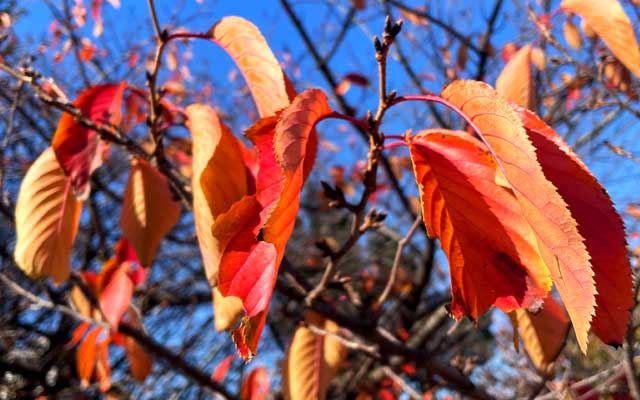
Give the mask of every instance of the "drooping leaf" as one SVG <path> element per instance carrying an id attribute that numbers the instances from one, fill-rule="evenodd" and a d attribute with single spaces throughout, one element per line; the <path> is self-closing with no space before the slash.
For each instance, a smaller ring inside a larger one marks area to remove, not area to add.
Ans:
<path id="1" fill-rule="evenodd" d="M 127 336 L 124 344 L 126 356 L 130 366 L 131 375 L 139 382 L 143 382 L 152 370 L 152 358 L 138 343 L 134 338 Z M 132 307 L 129 307 L 127 314 L 130 324 L 135 328 L 143 330 L 143 326 L 140 315 L 136 309 Z"/>
<path id="2" fill-rule="evenodd" d="M 494 159 L 482 143 L 465 132 L 437 130 L 419 132 L 410 141 L 410 151 L 416 177 L 419 186 L 424 219 L 430 236 L 439 238 L 449 261 L 452 292 L 451 311 L 457 319 L 466 314 L 475 320 L 493 305 L 507 312 L 520 307 L 537 308 L 551 286 L 550 274 L 539 252 L 534 232 L 521 214 L 519 204 L 510 190 L 495 183 L 505 179 Z"/>
<path id="3" fill-rule="evenodd" d="M 107 392 L 111 386 L 111 371 L 108 354 L 108 347 L 111 341 L 110 335 L 105 338 L 105 339 L 97 343 L 97 358 L 95 368 L 95 375 L 98 382 L 100 391 L 103 393 Z"/>
<path id="4" fill-rule="evenodd" d="M 78 227 L 82 205 L 71 193 L 70 183 L 60 166 L 52 149 L 48 147 L 30 167 L 22 182 L 18 196 L 15 215 L 17 236 L 14 257 L 17 264 L 27 275 L 34 279 L 50 275 L 58 283 L 67 279 L 70 272 L 70 259 L 72 246 Z"/>
<path id="5" fill-rule="evenodd" d="M 563 33 L 565 40 L 573 49 L 578 50 L 582 49 L 582 39 L 579 31 L 577 26 L 568 18 L 563 25 Z"/>
<path id="6" fill-rule="evenodd" d="M 526 351 L 536 368 L 543 373 L 548 373 L 550 365 L 558 356 L 564 345 L 570 327 L 568 318 L 563 308 L 550 296 L 545 299 L 543 308 L 539 312 L 535 313 L 520 309 L 516 311 L 517 326 Z"/>
<path id="7" fill-rule="evenodd" d="M 243 310 L 242 300 L 234 296 L 229 296 L 225 297 L 221 295 L 218 288 L 213 288 L 213 295 L 214 323 L 216 331 L 220 332 L 233 329 L 242 316 Z"/>
<path id="8" fill-rule="evenodd" d="M 222 383 L 227 375 L 230 367 L 235 358 L 235 354 L 231 354 L 223 359 L 216 367 L 212 375 L 211 379 L 216 382 Z"/>
<path id="9" fill-rule="evenodd" d="M 556 132 L 533 113 L 517 108 L 516 110 L 523 122 L 529 137 L 536 149 L 538 159 L 545 175 L 554 185 L 571 210 L 571 214 L 578 224 L 578 231 L 585 239 L 585 245 L 591 257 L 591 263 L 595 272 L 594 277 L 597 292 L 595 314 L 592 321 L 592 330 L 605 344 L 622 345 L 630 318 L 630 311 L 633 305 L 633 282 L 631 268 L 627 254 L 624 225 L 606 191 L 591 173 L 586 166 Z"/>
<path id="10" fill-rule="evenodd" d="M 291 105 L 281 112 L 278 117 L 267 117 L 249 130 L 248 134 L 258 150 L 259 170 L 256 185 L 257 192 L 255 198 L 261 209 L 257 225 L 248 225 L 231 239 L 226 247 L 220 270 L 220 290 L 223 295 L 233 295 L 242 299 L 247 318 L 243 319 L 244 328 L 235 335 L 239 348 L 248 349 L 250 354 L 255 353 L 261 330 L 265 320 L 279 266 L 282 260 L 287 242 L 293 230 L 299 206 L 299 198 L 302 186 L 312 167 L 317 149 L 317 135 L 314 128 L 315 124 L 331 112 L 326 96 L 319 90 L 307 90 L 295 98 Z M 232 224 L 221 217 L 219 224 L 214 224 L 214 235 L 223 227 Z M 256 237 L 261 228 L 263 241 L 257 241 Z"/>
<path id="11" fill-rule="evenodd" d="M 307 327 L 298 327 L 288 349 L 283 370 L 283 395 L 286 400 L 313 399 L 322 400 L 326 398 L 329 385 L 337 373 L 340 365 L 346 357 L 347 349 L 339 340 L 331 336 L 324 336 L 316 334 Z M 337 334 L 339 327 L 332 321 L 326 320 L 314 313 L 307 313 L 307 323 L 318 327 L 330 333 Z"/>
<path id="12" fill-rule="evenodd" d="M 250 372 L 245 378 L 242 384 L 240 395 L 240 400 L 264 400 L 269 392 L 270 386 L 268 373 L 265 367 L 257 367 Z"/>
<path id="13" fill-rule="evenodd" d="M 107 321 L 112 325 L 114 330 L 117 330 L 118 325 L 122 317 L 129 306 L 133 295 L 134 286 L 129 276 L 129 273 L 131 268 L 128 262 L 124 262 L 115 266 L 114 270 L 110 273 L 108 278 L 100 289 L 98 297 L 100 307 Z"/>
<path id="14" fill-rule="evenodd" d="M 125 191 L 120 221 L 123 234 L 129 241 L 134 248 L 142 266 L 150 267 L 162 239 L 173 227 L 179 220 L 181 209 L 180 203 L 175 200 L 165 176 L 144 160 L 134 159 L 131 165 L 131 170 Z"/>
<path id="15" fill-rule="evenodd" d="M 496 91 L 504 97 L 526 108 L 531 109 L 535 106 L 535 91 L 534 80 L 532 74 L 532 49 L 531 45 L 526 45 L 519 50 L 513 55 L 496 80 Z"/>
<path id="16" fill-rule="evenodd" d="M 87 386 L 91 380 L 98 356 L 97 351 L 97 343 L 98 337 L 102 332 L 102 328 L 93 328 L 86 336 L 76 351 L 76 368 L 83 387 Z"/>
<path id="17" fill-rule="evenodd" d="M 66 175 L 70 177 L 75 194 L 80 198 L 86 198 L 89 192 L 89 178 L 92 172 L 102 164 L 102 153 L 107 145 L 101 141 L 96 132 L 83 126 L 69 113 L 63 113 L 52 141 L 52 147 L 60 164 Z M 73 103 L 83 115 L 98 124 L 112 124 L 117 126 L 120 122 L 123 93 L 126 87 L 126 82 L 118 84 L 105 84 L 92 87 L 84 91 Z"/>
<path id="18" fill-rule="evenodd" d="M 565 10 L 581 16 L 605 43 L 618 60 L 624 64 L 635 76 L 640 78 L 640 47 L 637 41 L 634 29 L 628 16 L 618 0 L 563 0 L 560 7 Z"/>
<path id="19" fill-rule="evenodd" d="M 210 29 L 209 34 L 213 40 L 221 46 L 235 61 L 244 77 L 256 103 L 260 116 L 265 117 L 271 115 L 289 105 L 289 99 L 285 86 L 285 78 L 281 67 L 261 33 L 252 23 L 240 17 L 230 16 L 221 19 Z"/>
<path id="20" fill-rule="evenodd" d="M 523 127 L 519 117 L 506 100 L 502 98 L 489 86 L 481 82 L 471 81 L 455 81 L 443 90 L 442 97 L 457 107 L 474 123 L 478 133 L 496 160 L 521 207 L 521 213 L 535 232 L 539 249 L 550 272 L 553 281 L 570 315 L 580 348 L 586 353 L 590 323 L 595 310 L 595 297 L 596 291 L 590 259 L 575 221 L 572 217 L 567 205 L 551 182 L 546 178 L 537 160 L 535 150 Z"/>
<path id="21" fill-rule="evenodd" d="M 187 125 L 191 132 L 193 139 L 193 171 L 192 184 L 194 203 L 194 217 L 197 235 L 206 272 L 209 281 L 212 286 L 217 285 L 218 277 L 218 268 L 222 254 L 222 249 L 217 238 L 212 235 L 211 227 L 217 217 L 224 212 L 228 211 L 230 207 L 244 196 L 249 194 L 249 187 L 253 178 L 244 163 L 243 154 L 244 145 L 238 140 L 218 118 L 214 110 L 205 105 L 194 104 L 186 108 L 186 112 L 189 118 Z"/>

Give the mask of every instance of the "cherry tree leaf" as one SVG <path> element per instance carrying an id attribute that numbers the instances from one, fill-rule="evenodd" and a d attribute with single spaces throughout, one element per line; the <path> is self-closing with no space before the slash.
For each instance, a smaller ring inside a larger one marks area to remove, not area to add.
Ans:
<path id="1" fill-rule="evenodd" d="M 17 264 L 27 275 L 34 279 L 50 275 L 58 283 L 67 279 L 70 272 L 70 259 L 72 247 L 78 227 L 82 205 L 71 193 L 69 180 L 65 175 L 56 158 L 53 149 L 47 148 L 31 166 L 23 179 L 18 196 L 15 215 L 17 236 L 14 257 Z"/>
<path id="2" fill-rule="evenodd" d="M 100 307 L 107 321 L 112 325 L 116 331 L 120 321 L 130 304 L 133 295 L 134 285 L 129 275 L 131 267 L 127 261 L 116 265 L 105 280 L 101 284 L 100 292 L 98 296 Z"/>
<path id="3" fill-rule="evenodd" d="M 194 104 L 185 109 L 189 119 L 187 125 L 191 132 L 193 139 L 193 169 L 192 184 L 194 203 L 194 216 L 197 235 L 208 280 L 213 287 L 217 284 L 218 276 L 218 268 L 222 254 L 222 249 L 217 238 L 212 235 L 211 227 L 215 219 L 243 197 L 249 194 L 249 186 L 253 178 L 243 160 L 244 146 L 219 119 L 215 111 L 206 105 Z"/>
<path id="4" fill-rule="evenodd" d="M 97 351 L 97 341 L 99 336 L 102 332 L 102 328 L 93 328 L 86 336 L 76 351 L 76 368 L 83 387 L 87 387 L 91 380 L 98 356 Z"/>
<path id="5" fill-rule="evenodd" d="M 543 308 L 539 312 L 535 313 L 520 309 L 515 312 L 518 330 L 526 351 L 536 368 L 543 373 L 548 373 L 550 365 L 558 356 L 564 346 L 568 332 L 570 327 L 568 318 L 563 308 L 554 298 L 550 296 L 545 299 Z"/>
<path id="6" fill-rule="evenodd" d="M 234 296 L 223 297 L 218 288 L 213 288 L 213 306 L 214 324 L 216 331 L 220 332 L 233 329 L 242 316 L 243 312 L 243 307 L 242 300 Z"/>
<path id="7" fill-rule="evenodd" d="M 230 367 L 235 358 L 235 354 L 231 354 L 223 359 L 216 367 L 212 375 L 211 379 L 216 382 L 222 383 L 227 375 Z"/>
<path id="8" fill-rule="evenodd" d="M 332 380 L 337 373 L 341 364 L 347 355 L 347 348 L 336 338 L 328 335 L 322 336 L 315 333 L 305 326 L 297 328 L 287 352 L 283 373 L 283 397 L 288 400 L 317 399 L 325 399 L 327 395 L 327 390 Z M 337 334 L 339 327 L 332 321 L 326 320 L 314 313 L 308 313 L 306 322 L 330 333 Z"/>
<path id="9" fill-rule="evenodd" d="M 551 286 L 550 274 L 538 250 L 535 234 L 520 212 L 520 205 L 510 190 L 495 183 L 504 178 L 493 157 L 482 143 L 463 131 L 427 130 L 416 134 L 410 141 L 410 151 L 416 177 L 419 186 L 423 214 L 429 234 L 440 239 L 443 248 L 449 260 L 452 292 L 451 310 L 456 319 L 468 314 L 475 320 L 494 305 L 507 312 L 522 307 L 537 308 Z"/>
<path id="10" fill-rule="evenodd" d="M 64 112 L 60 120 L 52 141 L 52 146 L 59 162 L 66 175 L 70 176 L 75 195 L 85 199 L 89 192 L 89 178 L 92 172 L 102 164 L 103 152 L 106 148 L 107 144 L 101 141 L 96 132 L 83 126 L 71 114 Z M 83 115 L 98 124 L 106 124 L 119 125 L 121 117 L 121 109 L 123 94 L 127 84 L 123 82 L 119 84 L 105 84 L 92 87 L 84 91 L 73 103 Z"/>
<path id="11" fill-rule="evenodd" d="M 180 202 L 175 200 L 166 177 L 147 162 L 141 159 L 133 159 L 131 166 L 131 170 L 124 194 L 120 223 L 123 234 L 133 246 L 142 266 L 150 267 L 162 239 L 173 227 L 179 221 L 181 210 Z"/>
<path id="12" fill-rule="evenodd" d="M 521 213 L 535 232 L 539 249 L 571 319 L 581 350 L 586 353 L 590 323 L 595 310 L 595 299 L 596 289 L 589 255 L 584 244 L 584 239 L 578 231 L 577 224 L 571 215 L 567 205 L 551 182 L 546 178 L 537 159 L 535 150 L 523 127 L 519 117 L 506 100 L 501 97 L 489 86 L 481 82 L 471 81 L 455 81 L 443 90 L 442 97 L 461 110 L 474 125 L 483 141 L 495 158 L 510 188 L 521 206 Z"/>
<path id="13" fill-rule="evenodd" d="M 214 41 L 218 44 L 234 59 L 245 79 L 255 101 L 259 114 L 263 117 L 269 116 L 289 105 L 289 97 L 286 90 L 284 74 L 281 67 L 258 28 L 248 21 L 240 17 L 230 16 L 221 19 L 210 29 L 209 34 Z"/>
<path id="14" fill-rule="evenodd" d="M 265 367 L 257 367 L 248 374 L 243 381 L 240 393 L 240 400 L 262 400 L 266 399 L 269 392 L 270 386 L 268 373 Z"/>
<path id="15" fill-rule="evenodd" d="M 630 311 L 633 305 L 633 285 L 632 272 L 627 253 L 624 225 L 604 187 L 598 182 L 585 165 L 555 131 L 533 113 L 520 108 L 516 108 L 531 141 L 535 147 L 538 159 L 545 175 L 556 187 L 559 193 L 568 205 L 572 215 L 578 224 L 578 231 L 585 239 L 585 245 L 591 257 L 597 293 L 595 315 L 592 321 L 592 331 L 605 343 L 618 346 L 622 344 L 630 318 Z"/>
<path id="16" fill-rule="evenodd" d="M 535 106 L 535 91 L 534 80 L 532 74 L 532 49 L 531 45 L 526 45 L 515 53 L 499 75 L 496 81 L 496 91 L 504 97 L 513 101 L 523 107 L 531 109 Z"/>
<path id="17" fill-rule="evenodd" d="M 560 6 L 562 9 L 581 16 L 603 41 L 619 61 L 623 63 L 635 76 L 640 78 L 640 47 L 636 38 L 634 28 L 628 16 L 618 0 L 563 0 Z"/>
<path id="18" fill-rule="evenodd" d="M 143 382 L 152 370 L 152 358 L 138 343 L 133 337 L 127 336 L 124 343 L 125 353 L 130 366 L 131 375 L 139 382 Z M 127 311 L 127 315 L 129 319 L 129 323 L 135 328 L 142 330 L 144 329 L 139 312 L 134 308 L 130 306 Z"/>

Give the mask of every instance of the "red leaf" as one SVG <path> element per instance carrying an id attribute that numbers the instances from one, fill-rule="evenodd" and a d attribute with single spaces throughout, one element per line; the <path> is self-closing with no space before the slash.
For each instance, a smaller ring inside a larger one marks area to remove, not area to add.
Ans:
<path id="1" fill-rule="evenodd" d="M 130 265 L 127 261 L 118 265 L 114 271 L 109 276 L 108 280 L 102 283 L 103 287 L 99 295 L 99 299 L 100 307 L 107 321 L 112 325 L 114 330 L 117 330 L 118 325 L 123 315 L 129 306 L 133 293 L 134 286 L 129 276 Z"/>
<path id="2" fill-rule="evenodd" d="M 262 400 L 266 398 L 270 388 L 269 377 L 266 368 L 262 367 L 259 367 L 252 370 L 244 380 L 242 384 L 240 395 L 240 400 Z"/>
<path id="3" fill-rule="evenodd" d="M 507 102 L 485 83 L 471 81 L 456 81 L 444 89 L 442 97 L 459 108 L 474 125 L 504 174 L 505 182 L 520 204 L 522 214 L 535 233 L 539 250 L 571 318 L 580 348 L 586 352 L 590 322 L 595 309 L 595 284 L 589 256 L 577 227 L 577 223 L 572 217 L 565 201 L 561 198 L 553 184 L 547 180 L 537 160 L 535 149 L 528 138 L 519 117 Z"/>
<path id="4" fill-rule="evenodd" d="M 591 257 L 597 293 L 595 315 L 592 321 L 592 330 L 604 343 L 621 346 L 630 318 L 630 310 L 633 305 L 633 287 L 632 272 L 627 253 L 624 225 L 606 191 L 577 156 L 555 131 L 530 111 L 516 108 L 523 122 L 529 137 L 536 149 L 538 159 L 545 175 L 556 187 L 559 193 L 569 206 L 572 215 L 578 224 L 578 231 L 585 239 L 585 245 Z"/>
<path id="5" fill-rule="evenodd" d="M 235 354 L 231 354 L 223 359 L 218 365 L 215 369 L 212 375 L 211 380 L 221 383 L 223 382 L 228 372 L 231 365 L 235 358 Z"/>
<path id="6" fill-rule="evenodd" d="M 70 176 L 76 196 L 85 199 L 89 191 L 89 175 L 102 164 L 102 152 L 106 144 L 101 142 L 96 132 L 84 127 L 69 113 L 63 113 L 52 141 L 52 146 L 59 162 L 66 175 Z M 73 103 L 81 112 L 86 117 L 99 124 L 112 124 L 117 126 L 120 121 L 120 110 L 123 94 L 127 84 L 123 82 L 119 84 L 106 84 L 92 87 L 83 92 Z"/>
<path id="7" fill-rule="evenodd" d="M 69 349 L 73 347 L 80 342 L 80 341 L 84 336 L 91 326 L 88 322 L 82 322 L 81 324 L 77 326 L 72 335 L 71 339 L 65 346 L 66 349 Z"/>
<path id="8" fill-rule="evenodd" d="M 423 131 L 414 136 L 410 143 L 411 155 L 417 180 L 420 190 L 423 213 L 428 232 L 441 240 L 442 247 L 449 259 L 452 295 L 451 310 L 456 319 L 468 314 L 475 320 L 493 304 L 507 312 L 520 307 L 537 307 L 550 287 L 550 276 L 537 250 L 536 240 L 533 232 L 521 214 L 518 202 L 509 190 L 496 184 L 503 177 L 495 161 L 484 145 L 465 132 L 443 131 Z"/>

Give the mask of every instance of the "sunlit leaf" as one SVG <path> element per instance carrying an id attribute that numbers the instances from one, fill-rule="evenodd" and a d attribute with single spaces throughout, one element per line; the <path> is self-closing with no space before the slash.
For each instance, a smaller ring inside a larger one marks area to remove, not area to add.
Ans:
<path id="1" fill-rule="evenodd" d="M 283 371 L 283 394 L 285 399 L 291 400 L 316 399 L 321 400 L 326 398 L 329 385 L 337 373 L 340 365 L 346 357 L 347 349 L 337 338 L 328 335 L 324 336 L 316 334 L 307 327 L 299 327 L 296 331 L 288 350 Z M 332 321 L 326 320 L 314 313 L 309 313 L 306 318 L 308 323 L 332 334 L 337 334 L 338 326 Z"/>
<path id="2" fill-rule="evenodd" d="M 570 315 L 580 348 L 586 352 L 590 323 L 595 310 L 595 296 L 596 292 L 593 271 L 585 245 L 567 205 L 551 182 L 547 180 L 537 160 L 535 149 L 528 138 L 518 115 L 505 100 L 486 84 L 474 81 L 456 81 L 444 89 L 442 96 L 458 108 L 474 123 L 478 133 L 496 158 L 497 162 L 521 207 L 521 213 L 535 232 L 539 249 L 550 272 L 553 281 Z"/>
<path id="3" fill-rule="evenodd" d="M 597 294 L 595 313 L 591 324 L 593 332 L 605 343 L 615 345 L 622 345 L 630 318 L 630 311 L 633 305 L 633 285 L 632 272 L 628 257 L 624 226 L 621 218 L 616 211 L 610 198 L 606 191 L 590 172 L 586 166 L 556 132 L 533 113 L 522 109 L 517 109 L 526 129 L 528 135 L 534 146 L 545 176 L 555 185 L 559 193 L 568 205 L 572 215 L 578 224 L 578 231 L 585 239 L 585 245 L 591 257 Z"/>
<path id="4" fill-rule="evenodd" d="M 70 271 L 70 259 L 72 246 L 78 227 L 82 205 L 71 193 L 70 182 L 61 168 L 52 149 L 48 147 L 30 167 L 21 184 L 15 211 L 16 229 L 16 244 L 14 256 L 17 264 L 27 275 L 34 279 L 50 275 L 57 282 L 62 282 L 68 278 Z"/>
<path id="5" fill-rule="evenodd" d="M 519 50 L 513 55 L 496 80 L 496 91 L 504 97 L 526 108 L 531 109 L 535 106 L 535 86 L 532 74 L 532 49 L 531 45 L 526 45 Z"/>
<path id="6" fill-rule="evenodd" d="M 62 115 L 52 141 L 52 146 L 63 170 L 70 177 L 75 194 L 82 199 L 87 197 L 89 190 L 89 178 L 92 172 L 102 164 L 103 152 L 107 145 L 101 141 L 96 132 L 83 126 L 70 114 L 65 112 Z M 118 126 L 120 122 L 123 93 L 126 87 L 126 82 L 118 84 L 107 84 L 95 86 L 83 91 L 73 103 L 85 117 L 98 124 L 110 124 Z"/>
<path id="7" fill-rule="evenodd" d="M 640 47 L 637 41 L 634 28 L 628 16 L 618 0 L 563 0 L 560 6 L 563 9 L 581 16 L 605 43 L 614 55 L 635 75 L 640 78 Z"/>
<path id="8" fill-rule="evenodd" d="M 449 259 L 452 294 L 451 311 L 457 319 L 466 314 L 476 319 L 494 304 L 506 312 L 521 307 L 537 308 L 551 285 L 550 275 L 538 250 L 535 234 L 520 212 L 520 206 L 510 190 L 495 183 L 504 179 L 496 162 L 483 144 L 464 132 L 434 130 L 417 133 L 411 140 L 409 147 L 420 192 L 424 218 L 429 234 L 440 239 L 442 247 Z"/>

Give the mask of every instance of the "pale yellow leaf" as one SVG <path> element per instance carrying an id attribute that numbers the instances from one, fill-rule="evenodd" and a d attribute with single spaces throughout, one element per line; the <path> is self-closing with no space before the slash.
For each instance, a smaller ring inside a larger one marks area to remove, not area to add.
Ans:
<path id="1" fill-rule="evenodd" d="M 561 4 L 562 9 L 581 16 L 604 42 L 614 55 L 636 76 L 640 78 L 640 50 L 631 21 L 618 0 L 563 0 Z"/>
<path id="2" fill-rule="evenodd" d="M 534 82 L 531 69 L 532 61 L 532 46 L 526 45 L 517 51 L 512 57 L 500 74 L 496 81 L 496 89 L 499 94 L 508 99 L 526 108 L 531 109 L 535 104 L 535 91 Z"/>
<path id="3" fill-rule="evenodd" d="M 65 175 L 58 162 L 52 149 L 48 148 L 43 152 L 29 169 L 22 182 L 16 206 L 16 246 L 14 255 L 16 263 L 27 275 L 34 279 L 50 275 L 58 283 L 67 279 L 69 275 L 71 250 L 78 226 L 82 205 L 81 201 L 76 200 L 72 193 L 69 180 Z"/>
<path id="4" fill-rule="evenodd" d="M 240 298 L 233 296 L 224 297 L 217 288 L 213 288 L 213 295 L 214 323 L 216 331 L 220 332 L 233 329 L 243 314 L 243 304 Z"/>

